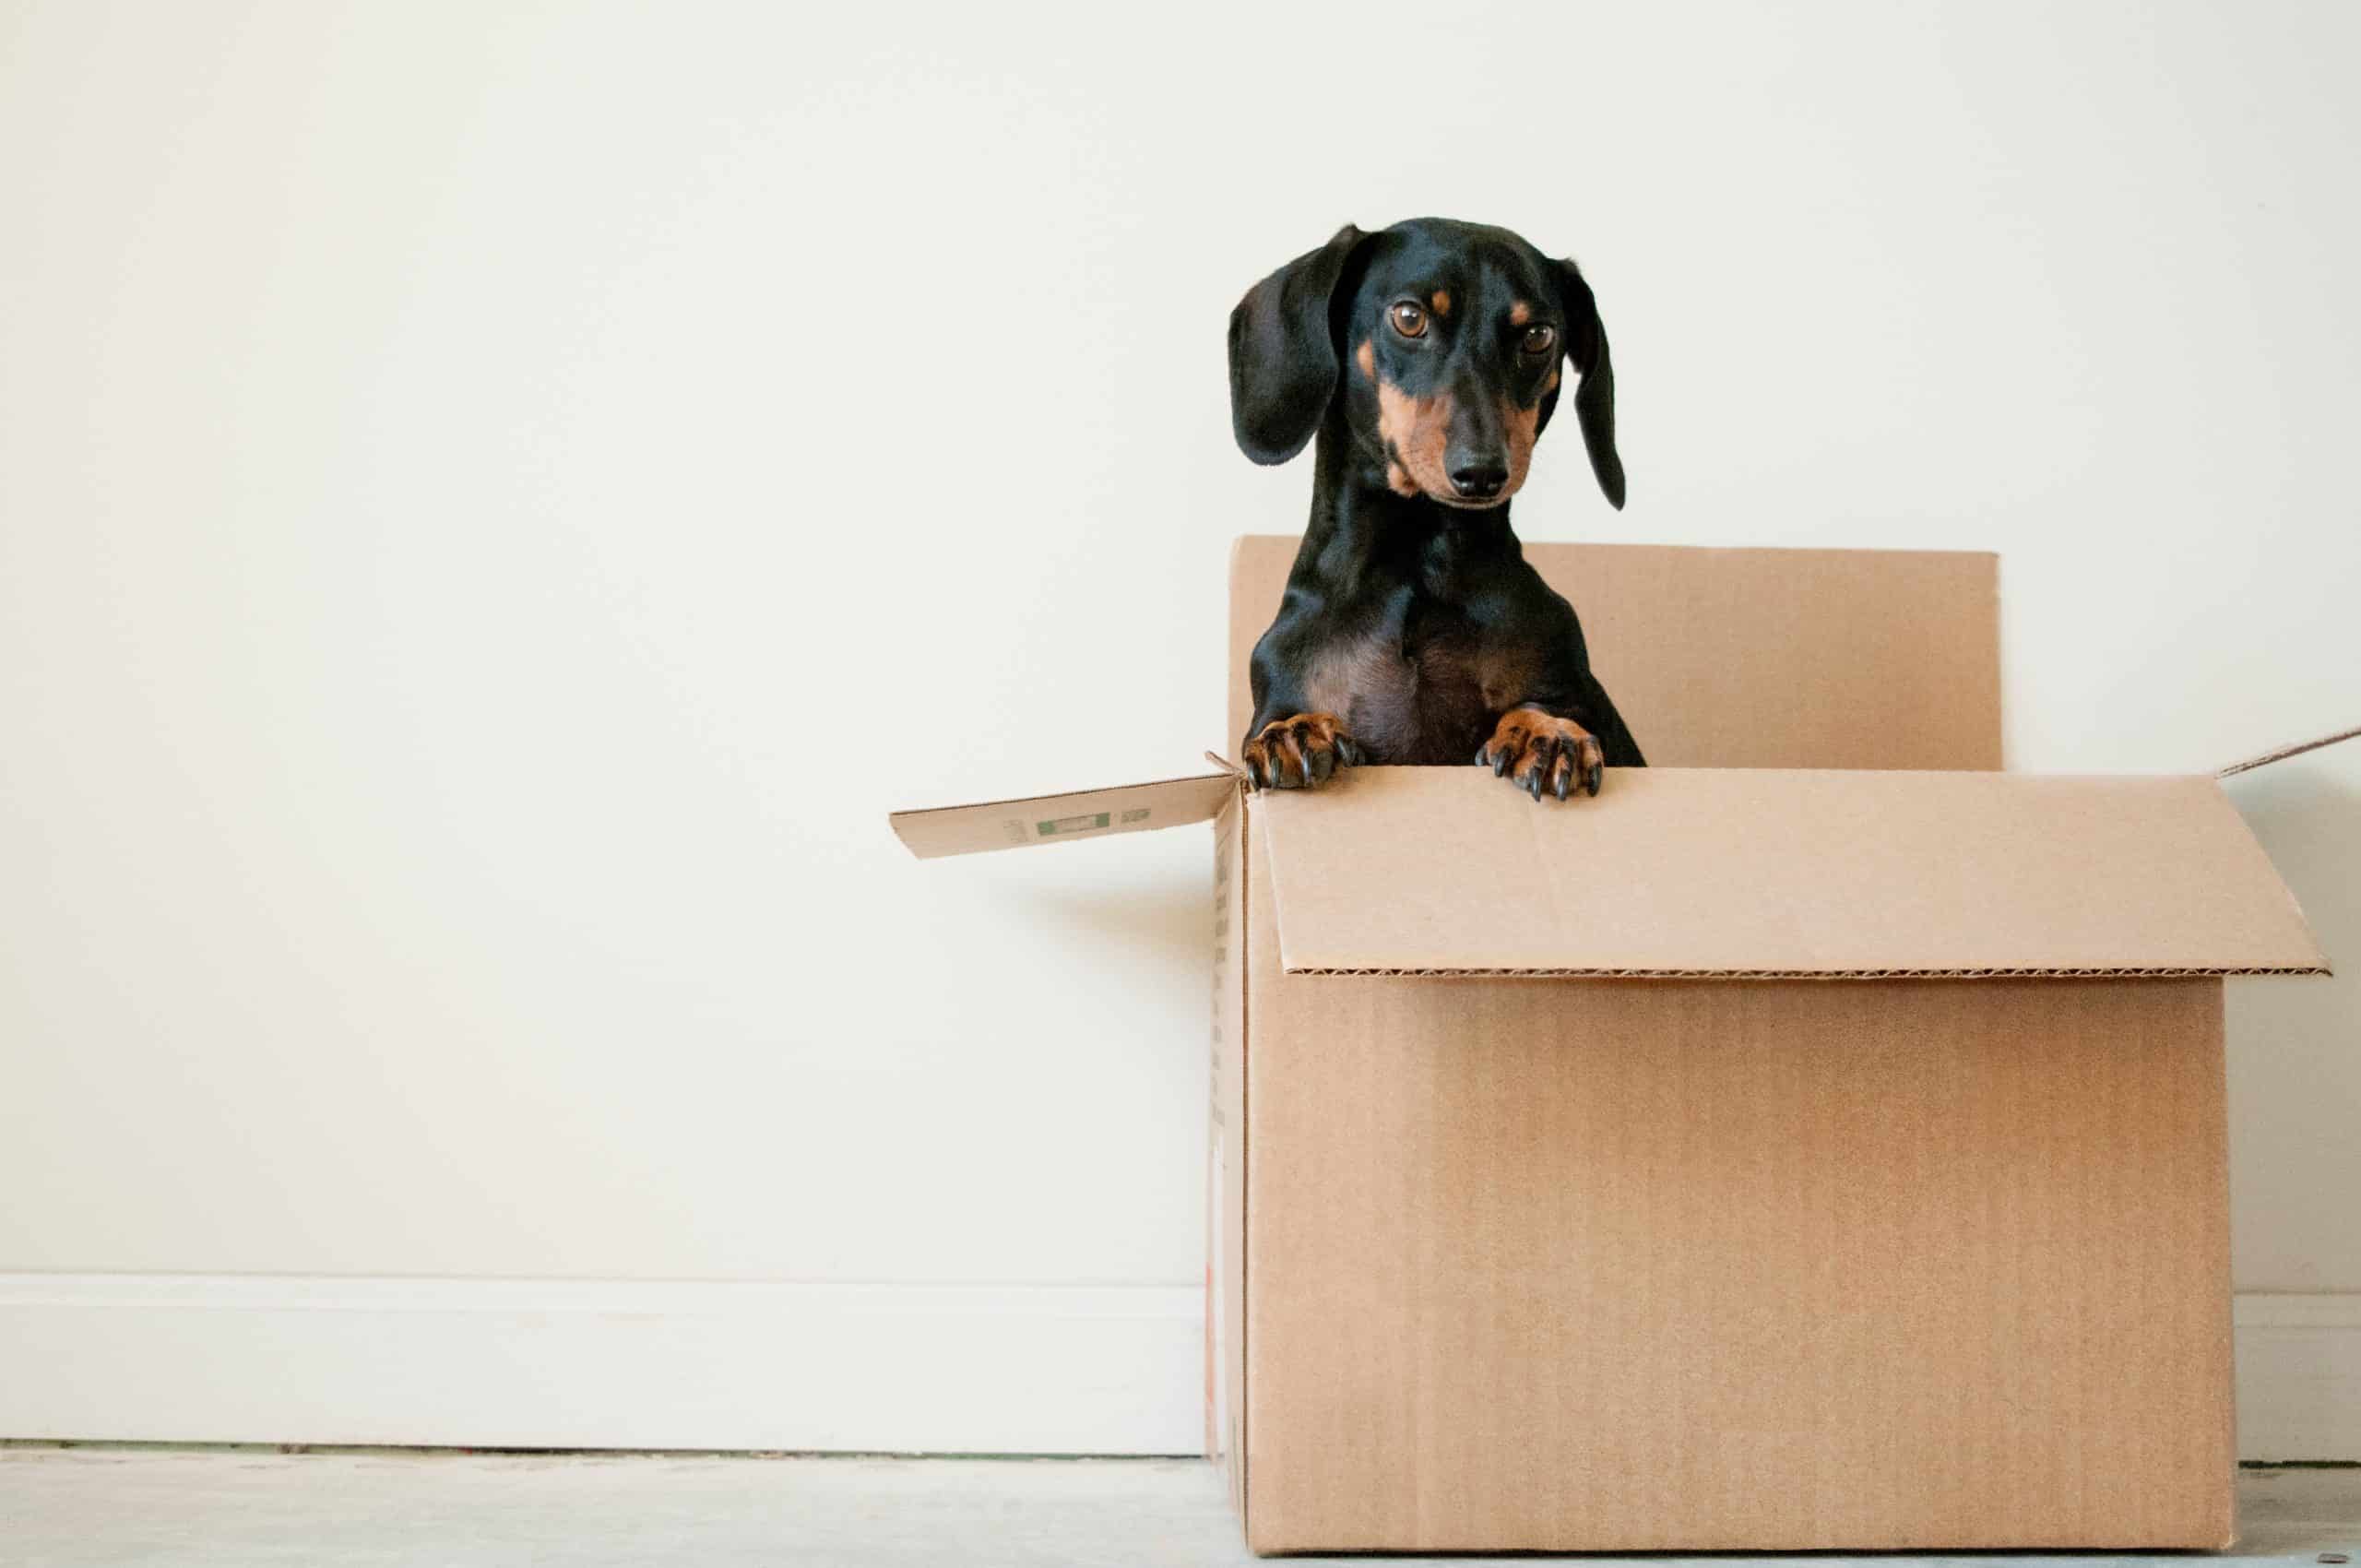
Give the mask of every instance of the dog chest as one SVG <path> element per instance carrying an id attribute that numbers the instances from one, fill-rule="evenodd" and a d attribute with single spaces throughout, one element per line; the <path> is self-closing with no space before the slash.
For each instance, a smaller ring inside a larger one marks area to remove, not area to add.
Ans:
<path id="1" fill-rule="evenodd" d="M 1378 763 L 1420 766 L 1456 766 L 1469 763 L 1500 713 L 1524 699 L 1532 659 L 1531 648 L 1489 640 L 1465 614 L 1453 607 L 1406 597 L 1376 624 L 1334 637 L 1316 648 L 1308 663 L 1307 695 L 1313 710 L 1335 713 Z"/>

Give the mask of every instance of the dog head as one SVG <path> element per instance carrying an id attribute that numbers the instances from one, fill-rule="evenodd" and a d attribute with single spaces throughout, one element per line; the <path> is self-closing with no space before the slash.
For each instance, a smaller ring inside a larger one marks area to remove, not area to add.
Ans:
<path id="1" fill-rule="evenodd" d="M 1287 264 L 1251 289 L 1230 315 L 1228 347 L 1233 427 L 1240 448 L 1256 463 L 1275 464 L 1296 456 L 1335 409 L 1356 444 L 1395 492 L 1455 507 L 1484 508 L 1505 502 L 1525 481 L 1535 443 L 1554 412 L 1566 364 L 1580 380 L 1573 402 L 1595 474 L 1611 505 L 1624 505 L 1625 477 L 1615 445 L 1613 377 L 1606 336 L 1591 289 L 1572 261 L 1552 261 L 1508 230 L 1422 218 L 1369 234 L 1348 224 L 1323 246 Z"/>

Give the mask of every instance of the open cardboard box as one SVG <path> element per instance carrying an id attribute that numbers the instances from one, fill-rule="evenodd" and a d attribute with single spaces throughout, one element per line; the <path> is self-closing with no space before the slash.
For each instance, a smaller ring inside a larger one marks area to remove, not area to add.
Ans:
<path id="1" fill-rule="evenodd" d="M 2041 778 L 2001 773 L 1995 557 L 1987 554 L 1534 545 L 1526 555 L 1582 611 L 1596 664 L 1656 766 L 1611 772 L 1598 798 L 1536 803 L 1480 769 L 1355 768 L 1314 793 L 1249 794 L 1228 770 L 1114 790 L 896 814 L 894 829 L 922 857 L 1213 822 L 1217 844 L 1208 1430 L 1255 1551 L 2225 1547 L 2235 1530 L 2222 976 L 2328 972 L 2296 903 L 2212 777 Z M 1246 654 L 1275 612 L 1296 541 L 1250 537 L 1232 558 L 1231 734 L 1246 729 Z"/>

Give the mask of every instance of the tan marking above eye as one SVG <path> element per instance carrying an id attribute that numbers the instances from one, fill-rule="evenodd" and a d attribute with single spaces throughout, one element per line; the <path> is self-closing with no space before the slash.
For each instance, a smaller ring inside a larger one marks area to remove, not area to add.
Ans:
<path id="1" fill-rule="evenodd" d="M 1438 290 L 1431 295 L 1430 302 L 1436 315 L 1447 315 L 1451 308 L 1451 295 L 1447 290 Z"/>
<path id="2" fill-rule="evenodd" d="M 1532 307 L 1529 303 L 1520 300 L 1513 303 L 1509 313 L 1509 319 L 1512 325 L 1523 327 L 1530 321 L 1532 315 Z"/>
<path id="3" fill-rule="evenodd" d="M 1396 331 L 1405 337 L 1414 339 L 1423 336 L 1428 327 L 1428 316 L 1425 308 L 1414 302 L 1404 301 L 1392 306 L 1388 314 L 1389 321 Z"/>

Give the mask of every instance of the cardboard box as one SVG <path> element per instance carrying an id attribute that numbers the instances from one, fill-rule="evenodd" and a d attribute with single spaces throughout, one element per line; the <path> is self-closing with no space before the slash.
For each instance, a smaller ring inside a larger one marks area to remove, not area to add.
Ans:
<path id="1" fill-rule="evenodd" d="M 1599 798 L 1537 804 L 1479 769 L 1356 768 L 1314 793 L 1247 794 L 1228 771 L 1079 794 L 896 815 L 895 829 L 921 856 L 1214 823 L 1216 981 L 1208 1432 L 1257 1552 L 2224 1547 L 2232 1540 L 2234 1459 L 2221 976 L 2327 972 L 2298 909 L 2213 778 L 2046 778 L 2001 774 L 1995 557 L 1981 554 L 1535 545 L 1526 554 L 1581 610 L 1597 666 L 1657 767 L 1612 771 Z M 1246 539 L 1232 561 L 1231 736 L 1246 729 L 1244 657 L 1275 609 L 1295 541 Z"/>

